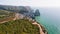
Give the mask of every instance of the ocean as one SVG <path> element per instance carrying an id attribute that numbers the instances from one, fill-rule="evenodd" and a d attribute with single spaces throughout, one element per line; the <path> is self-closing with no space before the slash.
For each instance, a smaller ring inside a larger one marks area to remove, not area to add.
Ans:
<path id="1" fill-rule="evenodd" d="M 40 12 L 40 16 L 36 16 L 35 18 L 37 22 L 38 22 L 44 26 L 48 32 L 48 34 L 60 34 L 60 8 L 39 8 Z"/>

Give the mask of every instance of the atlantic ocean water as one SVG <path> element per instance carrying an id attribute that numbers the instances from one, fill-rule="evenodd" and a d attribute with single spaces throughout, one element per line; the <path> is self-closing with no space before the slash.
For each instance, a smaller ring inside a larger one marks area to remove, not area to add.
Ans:
<path id="1" fill-rule="evenodd" d="M 40 12 L 40 16 L 36 16 L 35 18 L 37 22 L 38 22 L 44 26 L 48 32 L 48 34 L 60 34 L 60 8 L 39 8 Z"/>

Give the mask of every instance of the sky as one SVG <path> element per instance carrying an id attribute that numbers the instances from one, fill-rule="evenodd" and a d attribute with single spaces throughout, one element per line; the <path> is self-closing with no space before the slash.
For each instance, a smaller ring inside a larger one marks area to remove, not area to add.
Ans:
<path id="1" fill-rule="evenodd" d="M 8 5 L 21 6 L 33 6 L 36 7 L 34 6 L 39 7 L 60 7 L 60 0 L 0 0 L 0 4 L 4 5 Z"/>

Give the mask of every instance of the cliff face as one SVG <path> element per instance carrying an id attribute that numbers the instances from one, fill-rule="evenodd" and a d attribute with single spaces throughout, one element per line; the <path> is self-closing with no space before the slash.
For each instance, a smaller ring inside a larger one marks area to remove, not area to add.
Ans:
<path id="1" fill-rule="evenodd" d="M 0 10 L 7 10 L 8 11 L 20 13 L 25 15 L 26 16 L 30 17 L 34 19 L 35 19 L 35 16 L 40 16 L 40 14 L 39 10 L 36 10 L 34 14 L 34 11 L 32 10 L 35 10 L 28 6 L 12 6 L 4 5 L 0 5 Z"/>

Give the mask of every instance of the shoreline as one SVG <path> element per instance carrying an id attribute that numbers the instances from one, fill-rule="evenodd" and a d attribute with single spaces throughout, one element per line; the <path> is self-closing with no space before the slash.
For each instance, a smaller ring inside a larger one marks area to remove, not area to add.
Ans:
<path id="1" fill-rule="evenodd" d="M 48 34 L 48 33 L 44 27 L 40 24 L 34 20 L 32 20 L 33 23 L 31 24 L 36 25 L 39 27 L 40 34 Z"/>
<path id="2" fill-rule="evenodd" d="M 35 20 L 29 17 L 25 17 L 25 19 L 27 19 L 32 22 L 33 25 L 37 25 L 39 28 L 40 34 L 48 34 L 48 33 L 42 25 L 40 24 Z M 21 19 L 18 17 L 20 16 L 17 12 L 15 15 L 15 18 L 12 19 L 7 21 L 0 22 L 1 23 L 3 23 L 13 20 Z"/>

